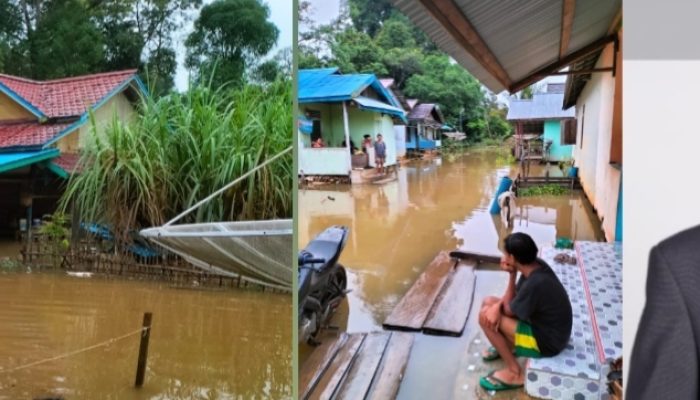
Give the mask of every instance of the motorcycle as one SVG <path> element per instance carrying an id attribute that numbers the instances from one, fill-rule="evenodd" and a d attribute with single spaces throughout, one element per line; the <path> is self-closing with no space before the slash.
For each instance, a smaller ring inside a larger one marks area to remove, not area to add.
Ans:
<path id="1" fill-rule="evenodd" d="M 347 278 L 345 269 L 338 261 L 346 243 L 348 235 L 348 228 L 344 226 L 333 226 L 326 229 L 312 240 L 298 255 L 299 308 L 298 317 L 299 341 L 315 345 L 320 343 L 317 338 L 322 329 L 327 326 L 332 315 L 347 293 Z"/>

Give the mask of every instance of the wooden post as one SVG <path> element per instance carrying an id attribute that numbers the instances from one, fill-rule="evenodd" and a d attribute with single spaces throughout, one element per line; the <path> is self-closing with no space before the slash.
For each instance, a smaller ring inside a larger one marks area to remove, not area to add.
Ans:
<path id="1" fill-rule="evenodd" d="M 26 248 L 27 254 L 26 252 L 28 263 L 31 264 L 32 262 L 32 257 L 33 245 L 32 240 L 33 240 L 32 236 L 33 222 L 32 224 L 33 214 L 33 197 L 30 197 L 30 204 L 27 208 L 27 219 L 28 217 L 27 226 L 27 244 Z"/>
<path id="2" fill-rule="evenodd" d="M 350 139 L 349 126 L 347 106 L 347 102 L 342 102 L 343 109 L 343 113 L 344 133 L 347 147 L 350 148 Z M 352 167 L 352 157 L 350 156 L 347 163 L 348 173 L 349 177 L 351 175 Z"/>
<path id="3" fill-rule="evenodd" d="M 143 318 L 143 323 L 142 327 L 144 328 L 141 334 L 141 339 L 140 343 L 136 374 L 135 387 L 142 387 L 145 377 L 149 342 L 151 330 L 152 314 L 151 312 L 145 312 Z"/>

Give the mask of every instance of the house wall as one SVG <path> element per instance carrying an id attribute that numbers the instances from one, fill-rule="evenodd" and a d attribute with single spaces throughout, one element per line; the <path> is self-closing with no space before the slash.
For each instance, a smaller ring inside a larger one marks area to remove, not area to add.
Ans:
<path id="1" fill-rule="evenodd" d="M 561 145 L 561 124 L 560 120 L 549 120 L 544 122 L 544 141 L 551 140 L 552 144 L 550 148 L 549 156 L 551 161 L 562 161 L 571 160 L 573 153 L 573 145 Z"/>
<path id="2" fill-rule="evenodd" d="M 610 163 L 614 101 L 615 79 L 610 72 L 593 74 L 579 97 L 576 105 L 578 124 L 578 136 L 574 151 L 575 162 L 578 167 L 582 185 L 585 192 L 592 203 L 602 221 L 603 230 L 608 241 L 615 240 L 618 202 L 621 174 L 621 167 Z M 604 67 L 612 65 L 613 51 L 613 44 L 609 44 L 603 51 L 595 67 Z"/>
<path id="3" fill-rule="evenodd" d="M 134 116 L 135 108 L 123 93 L 114 96 L 108 101 L 96 110 L 93 113 L 98 134 L 104 134 L 104 130 L 112 123 L 115 115 L 121 120 L 125 122 L 131 121 Z M 86 142 L 90 138 L 92 125 L 89 119 L 86 123 L 76 130 L 60 139 L 57 143 L 57 148 L 63 153 L 75 153 L 85 146 Z"/>
<path id="4" fill-rule="evenodd" d="M 327 147 L 321 148 L 311 148 L 310 135 L 298 133 L 299 153 L 299 173 L 310 175 L 348 175 L 348 171 L 350 152 L 341 144 L 345 139 L 342 103 L 325 104 L 319 103 L 311 103 L 299 105 L 299 113 L 303 114 L 308 110 L 320 111 L 321 129 L 323 140 Z M 385 165 L 388 166 L 396 164 L 396 139 L 392 117 L 378 113 L 361 110 L 355 107 L 348 107 L 348 123 L 351 141 L 359 148 L 365 134 L 371 134 L 373 141 L 380 132 L 386 144 L 387 154 Z M 373 157 L 373 152 L 370 152 L 370 165 L 374 166 Z"/>
<path id="5" fill-rule="evenodd" d="M 404 157 L 406 154 L 406 129 L 407 129 L 406 125 L 394 125 L 395 138 L 396 144 L 396 154 L 397 158 L 400 157 Z"/>
<path id="6" fill-rule="evenodd" d="M 18 104 L 8 96 L 3 93 L 0 93 L 0 121 L 10 120 L 29 119 L 36 119 L 36 117 L 28 111 L 25 108 Z"/>

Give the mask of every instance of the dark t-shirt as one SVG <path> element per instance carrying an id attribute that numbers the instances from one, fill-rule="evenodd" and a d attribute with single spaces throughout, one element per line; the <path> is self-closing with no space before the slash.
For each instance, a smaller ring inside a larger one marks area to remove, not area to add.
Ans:
<path id="1" fill-rule="evenodd" d="M 378 157 L 384 158 L 385 157 L 386 149 L 386 144 L 383 142 L 376 142 L 374 143 L 375 151 L 375 156 Z"/>
<path id="2" fill-rule="evenodd" d="M 531 273 L 529 277 L 521 276 L 516 285 L 516 294 L 509 306 L 518 319 L 529 323 L 532 327 L 533 332 L 542 356 L 554 356 L 564 349 L 570 337 L 572 328 L 572 309 L 570 301 L 565 289 L 551 268 L 543 260 L 537 259 L 540 266 Z"/>

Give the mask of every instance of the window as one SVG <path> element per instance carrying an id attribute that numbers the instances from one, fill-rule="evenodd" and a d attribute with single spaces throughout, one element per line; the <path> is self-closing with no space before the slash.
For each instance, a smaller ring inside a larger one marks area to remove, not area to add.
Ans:
<path id="1" fill-rule="evenodd" d="M 533 134 L 540 135 L 544 133 L 544 121 L 526 121 L 522 123 L 522 134 Z"/>
<path id="2" fill-rule="evenodd" d="M 577 119 L 570 119 L 566 120 L 561 120 L 561 136 L 560 143 L 563 145 L 572 145 L 576 144 L 577 133 L 576 131 L 577 123 Z"/>

